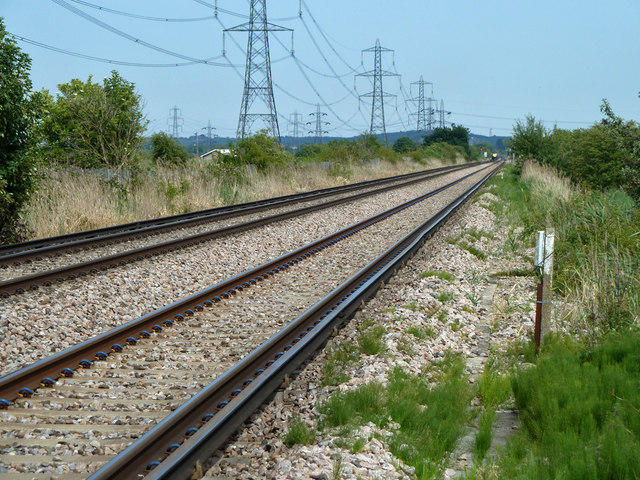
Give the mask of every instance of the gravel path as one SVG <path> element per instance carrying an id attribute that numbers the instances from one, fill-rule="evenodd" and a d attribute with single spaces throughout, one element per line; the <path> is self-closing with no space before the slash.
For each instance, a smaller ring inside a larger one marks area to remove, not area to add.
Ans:
<path id="1" fill-rule="evenodd" d="M 386 383 L 388 374 L 394 367 L 429 378 L 430 366 L 436 364 L 449 350 L 468 357 L 468 372 L 473 382 L 487 358 L 479 344 L 479 326 L 491 322 L 491 348 L 504 351 L 511 342 L 526 338 L 533 328 L 535 285 L 534 278 L 499 277 L 492 310 L 487 312 L 479 300 L 487 287 L 490 274 L 517 268 L 529 268 L 531 264 L 511 252 L 509 230 L 496 225 L 494 214 L 482 207 L 493 197 L 485 192 L 478 200 L 458 213 L 451 221 L 426 243 L 414 259 L 398 272 L 381 292 L 367 303 L 329 344 L 336 345 L 348 342 L 356 345 L 363 321 L 385 325 L 386 353 L 381 355 L 360 355 L 357 365 L 347 372 L 349 380 L 335 387 L 322 387 L 327 350 L 318 353 L 276 397 L 273 401 L 252 417 L 225 448 L 216 452 L 203 472 L 205 479 L 249 478 L 300 479 L 414 478 L 413 469 L 392 456 L 384 439 L 391 433 L 370 424 L 356 430 L 355 435 L 363 439 L 364 446 L 357 454 L 344 447 L 339 432 L 331 430 L 317 431 L 313 445 L 286 447 L 282 440 L 293 418 L 299 419 L 314 429 L 322 417 L 316 409 L 318 403 L 328 398 L 333 392 L 349 390 L 374 380 Z M 488 256 L 483 260 L 452 243 L 462 237 Z M 435 335 L 420 339 L 407 334 L 410 327 L 429 328 Z M 435 276 L 422 277 L 424 271 L 440 271 L 454 274 L 453 280 L 443 280 Z M 467 456 L 462 455 L 451 462 L 459 471 L 465 464 Z M 453 469 L 443 469 L 443 479 L 458 473 Z M 449 291 L 451 299 L 444 301 L 439 295 Z M 477 231 L 487 234 L 477 240 Z"/>
<path id="2" fill-rule="evenodd" d="M 0 302 L 0 375 L 4 375 L 54 352 L 67 348 L 96 334 L 127 322 L 197 291 L 342 228 L 424 193 L 464 175 L 458 172 L 397 191 L 387 192 L 355 205 L 344 205 L 327 212 L 316 212 L 301 218 L 287 220 L 178 251 L 173 254 L 144 260 L 112 271 L 108 271 L 4 299 Z"/>

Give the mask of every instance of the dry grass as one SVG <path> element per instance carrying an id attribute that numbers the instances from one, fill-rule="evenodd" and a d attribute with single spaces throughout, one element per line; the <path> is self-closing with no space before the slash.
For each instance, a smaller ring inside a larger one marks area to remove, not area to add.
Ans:
<path id="1" fill-rule="evenodd" d="M 521 179 L 524 181 L 530 181 L 535 185 L 537 190 L 542 190 L 543 194 L 562 201 L 568 202 L 575 190 L 569 179 L 565 177 L 552 167 L 540 164 L 532 159 L 525 162 L 522 170 Z"/>
<path id="2" fill-rule="evenodd" d="M 97 172 L 89 170 L 51 169 L 45 171 L 38 193 L 34 195 L 24 214 L 24 221 L 32 234 L 30 238 L 41 238 L 164 216 L 222 206 L 231 198 L 234 203 L 251 201 L 407 173 L 438 166 L 431 161 L 424 165 L 412 162 L 399 162 L 395 164 L 382 161 L 368 164 L 351 166 L 349 178 L 334 176 L 319 164 L 292 165 L 274 172 L 248 172 L 245 182 L 229 187 L 223 192 L 219 181 L 202 167 L 196 167 L 192 169 L 161 168 L 139 175 L 130 188 L 124 189 L 115 182 L 104 180 Z"/>
<path id="3" fill-rule="evenodd" d="M 583 253 L 580 265 L 574 268 L 573 275 L 579 280 L 572 284 L 566 293 L 563 304 L 559 308 L 559 316 L 562 320 L 563 325 L 567 330 L 585 335 L 589 341 L 595 342 L 605 333 L 612 330 L 621 330 L 633 324 L 640 325 L 640 277 L 637 273 L 637 262 L 627 253 L 622 253 L 613 245 L 606 251 L 598 251 L 595 245 Z"/>

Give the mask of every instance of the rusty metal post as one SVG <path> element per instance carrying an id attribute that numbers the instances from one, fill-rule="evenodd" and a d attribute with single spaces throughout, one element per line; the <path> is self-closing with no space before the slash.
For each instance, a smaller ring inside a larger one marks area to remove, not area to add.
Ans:
<path id="1" fill-rule="evenodd" d="M 537 356 L 540 347 L 541 339 L 541 329 L 542 309 L 543 287 L 542 283 L 537 284 L 537 299 L 536 304 L 535 327 L 534 331 L 535 351 Z"/>

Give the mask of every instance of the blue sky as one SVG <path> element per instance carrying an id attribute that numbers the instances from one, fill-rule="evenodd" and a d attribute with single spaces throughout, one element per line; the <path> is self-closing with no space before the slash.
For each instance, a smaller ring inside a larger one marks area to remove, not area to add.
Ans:
<path id="1" fill-rule="evenodd" d="M 509 135 L 515 119 L 530 113 L 550 127 L 581 128 L 599 120 L 601 100 L 606 97 L 622 117 L 640 119 L 640 64 L 637 51 L 640 40 L 640 3 L 636 0 L 533 0 L 409 0 L 394 2 L 354 0 L 306 0 L 299 19 L 299 0 L 269 1 L 268 14 L 276 23 L 294 29 L 295 62 L 290 56 L 291 34 L 283 32 L 270 34 L 272 69 L 281 134 L 291 131 L 288 120 L 295 111 L 304 115 L 304 122 L 311 122 L 316 103 L 322 103 L 331 134 L 351 136 L 369 128 L 370 106 L 356 97 L 371 90 L 368 80 L 347 75 L 351 68 L 361 71 L 373 69 L 373 57 L 365 54 L 363 67 L 361 50 L 372 47 L 378 38 L 383 46 L 395 50 L 395 56 L 384 56 L 384 67 L 402 74 L 401 80 L 385 78 L 385 90 L 398 96 L 386 100 L 387 131 L 414 128 L 415 118 L 407 116 L 415 107 L 404 102 L 412 94 L 410 84 L 421 77 L 434 84 L 433 97 L 444 102 L 449 121 L 469 127 L 473 133 Z M 180 135 L 189 136 L 211 123 L 221 137 L 235 135 L 242 94 L 247 33 L 233 33 L 226 37 L 227 58 L 236 68 L 198 64 L 171 68 L 120 66 L 72 57 L 23 42 L 18 43 L 32 58 L 32 78 L 35 87 L 56 91 L 56 86 L 73 78 L 102 80 L 114 68 L 135 85 L 143 98 L 150 132 L 167 130 L 170 109 L 177 105 L 185 122 Z M 37 42 L 86 55 L 134 63 L 179 63 L 184 61 L 126 39 L 83 18 L 52 0 L 0 0 L 0 13 L 9 32 Z M 130 36 L 184 56 L 202 59 L 222 55 L 222 30 L 244 22 L 250 8 L 247 0 L 218 0 L 219 18 L 190 22 L 156 22 L 109 13 L 69 0 L 59 0 Z M 93 4 L 137 15 L 181 19 L 211 16 L 213 11 L 195 0 L 82 0 Z M 329 66 L 339 75 L 346 75 L 339 80 L 335 78 Z M 319 44 L 322 55 L 314 45 L 312 38 Z"/>

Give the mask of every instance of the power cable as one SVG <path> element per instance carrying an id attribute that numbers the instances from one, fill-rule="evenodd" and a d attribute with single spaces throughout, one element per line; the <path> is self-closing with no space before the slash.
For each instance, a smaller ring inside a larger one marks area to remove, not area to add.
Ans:
<path id="1" fill-rule="evenodd" d="M 99 26 L 133 42 L 168 55 L 195 63 L 224 67 L 227 67 L 226 63 L 217 62 L 199 59 L 178 53 L 152 44 L 140 39 L 134 37 L 106 23 L 101 21 L 90 15 L 74 7 L 63 0 L 50 0 L 77 15 L 82 17 L 91 22 Z"/>
<path id="2" fill-rule="evenodd" d="M 333 75 L 333 77 L 341 81 L 342 85 L 349 91 L 351 91 L 341 80 L 344 77 L 349 76 L 358 71 L 359 68 L 354 69 L 350 68 L 350 71 L 343 75 L 339 75 L 331 65 L 327 58 L 324 54 L 318 43 L 314 37 L 310 29 L 302 16 L 299 17 L 312 42 L 318 51 L 320 55 L 331 71 Z M 314 71 L 314 73 L 318 73 L 320 75 L 331 78 L 331 76 L 318 72 Z M 354 96 L 356 96 L 354 92 Z"/>
<path id="3" fill-rule="evenodd" d="M 329 46 L 336 55 L 348 68 L 352 69 L 352 71 L 356 71 L 358 69 L 353 69 L 349 63 L 345 60 L 333 46 L 327 37 L 324 32 L 320 27 L 317 21 L 311 12 L 308 6 L 304 0 L 302 0 L 302 5 L 304 6 L 305 10 L 308 14 L 318 30 Z"/>
<path id="4" fill-rule="evenodd" d="M 216 18 L 213 16 L 186 18 L 170 18 L 154 17 L 129 13 L 104 7 L 87 2 L 83 0 L 68 0 L 78 4 L 79 4 L 102 11 L 123 16 L 145 20 L 161 22 L 193 22 L 210 20 Z"/>
<path id="5" fill-rule="evenodd" d="M 242 14 L 218 7 L 217 4 L 212 4 L 203 0 L 192 0 L 197 3 L 220 12 L 225 13 L 229 15 L 244 19 L 250 19 L 249 15 Z M 291 17 L 287 17 L 271 19 L 273 21 L 289 21 L 294 20 L 298 18 L 296 15 Z"/>
<path id="6" fill-rule="evenodd" d="M 151 63 L 129 62 L 109 59 L 87 55 L 63 49 L 57 47 L 32 40 L 22 36 L 17 35 L 7 32 L 15 39 L 36 46 L 63 54 L 76 57 L 94 61 L 116 65 L 135 67 L 156 68 L 165 68 L 189 66 L 200 62 L 197 62 L 165 63 Z M 209 62 L 223 57 L 220 55 L 215 57 L 211 57 L 205 60 Z"/>

